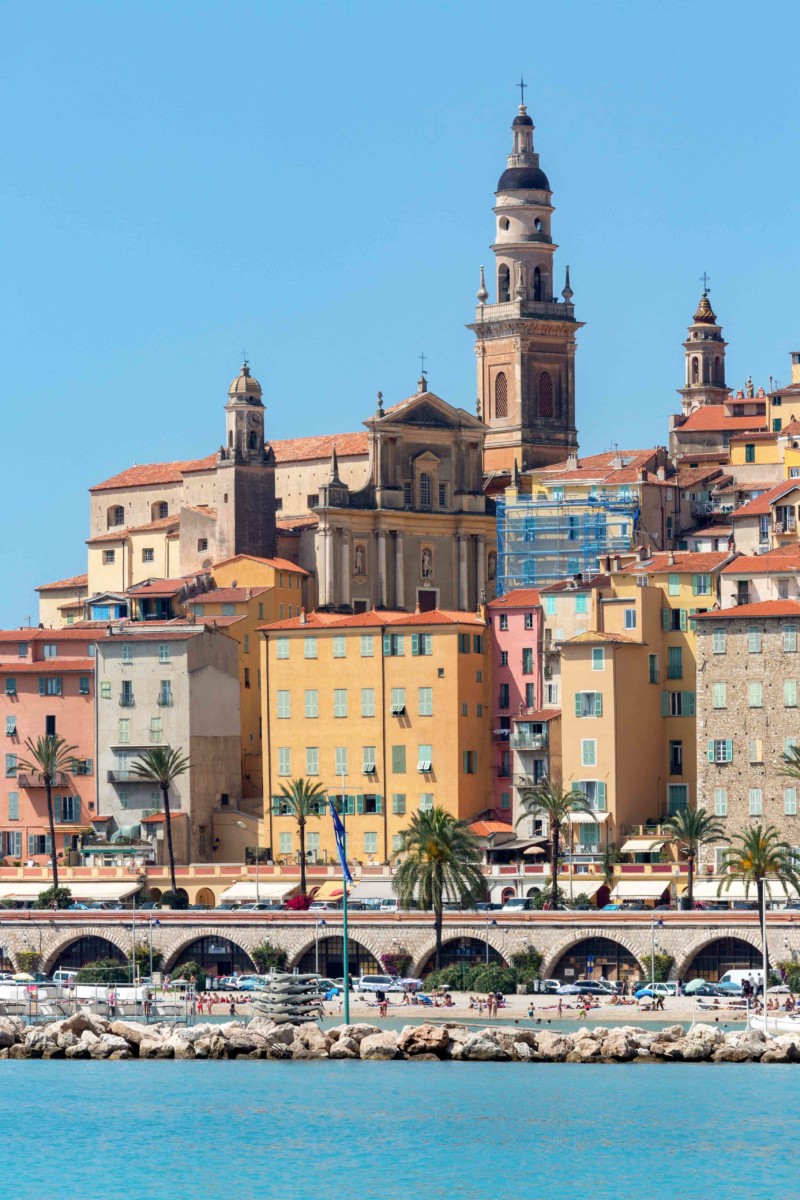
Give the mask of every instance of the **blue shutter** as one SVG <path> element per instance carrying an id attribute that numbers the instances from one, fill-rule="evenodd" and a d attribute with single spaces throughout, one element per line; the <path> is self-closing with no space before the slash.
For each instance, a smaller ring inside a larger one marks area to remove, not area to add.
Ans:
<path id="1" fill-rule="evenodd" d="M 274 816 L 280 815 L 280 810 L 281 800 L 279 796 L 273 796 L 272 801 L 272 811 Z"/>
<path id="2" fill-rule="evenodd" d="M 356 798 L 356 810 L 358 814 L 364 814 L 364 798 L 363 793 Z"/>
<path id="3" fill-rule="evenodd" d="M 391 646 L 391 634 L 384 634 L 383 639 L 383 652 L 385 656 L 391 656 L 392 649 Z"/>
<path id="4" fill-rule="evenodd" d="M 78 795 L 73 798 L 73 819 L 74 823 L 80 823 L 81 815 L 81 799 Z"/>
<path id="5" fill-rule="evenodd" d="M 662 608 L 662 627 L 664 631 L 669 631 L 670 627 L 670 612 L 671 610 L 667 608 Z"/>
<path id="6" fill-rule="evenodd" d="M 346 796 L 346 815 L 355 815 L 355 797 L 351 795 Z"/>
<path id="7" fill-rule="evenodd" d="M 419 656 L 419 634 L 411 634 L 411 650 L 412 656 Z"/>
<path id="8" fill-rule="evenodd" d="M 715 759 L 714 748 L 714 743 L 713 739 L 709 739 L 707 745 L 707 757 L 709 763 L 714 763 Z"/>
<path id="9" fill-rule="evenodd" d="M 681 631 L 686 631 L 687 627 L 687 610 L 681 608 L 680 613 L 680 627 Z"/>
<path id="10" fill-rule="evenodd" d="M 603 715 L 603 710 L 602 693 L 598 692 L 595 695 L 595 716 L 600 717 Z"/>
<path id="11" fill-rule="evenodd" d="M 699 578 L 697 574 L 693 574 L 692 579 L 692 594 L 696 596 L 699 594 Z"/>
<path id="12" fill-rule="evenodd" d="M 669 693 L 664 690 L 661 695 L 661 701 L 662 717 L 669 717 Z"/>
<path id="13" fill-rule="evenodd" d="M 582 693 L 576 691 L 575 696 L 575 717 L 582 717 Z"/>
<path id="14" fill-rule="evenodd" d="M 39 695 L 44 697 L 45 693 L 45 681 L 44 677 L 40 676 L 38 681 L 39 689 Z"/>
<path id="15" fill-rule="evenodd" d="M 683 715 L 694 716 L 696 715 L 696 695 L 694 691 L 683 693 L 684 697 L 685 711 Z"/>
<path id="16" fill-rule="evenodd" d="M 726 739 L 725 745 L 726 747 L 726 762 L 733 762 L 733 743 L 731 739 Z"/>
<path id="17" fill-rule="evenodd" d="M 376 814 L 383 814 L 383 799 L 381 795 L 376 795 Z"/>
<path id="18" fill-rule="evenodd" d="M 598 811 L 606 811 L 606 806 L 607 802 L 606 798 L 607 794 L 606 789 L 606 783 L 600 780 L 597 787 L 597 793 Z"/>
<path id="19" fill-rule="evenodd" d="M 55 823 L 62 823 L 62 798 L 58 796 L 53 797 L 54 813 L 54 817 Z"/>
<path id="20" fill-rule="evenodd" d="M 89 775 L 93 774 L 93 759 L 85 759 L 85 774 Z"/>

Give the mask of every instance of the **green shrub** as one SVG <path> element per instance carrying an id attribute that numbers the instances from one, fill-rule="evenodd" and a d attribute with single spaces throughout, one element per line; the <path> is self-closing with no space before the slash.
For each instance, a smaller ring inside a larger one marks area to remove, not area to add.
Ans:
<path id="1" fill-rule="evenodd" d="M 77 984 L 101 984 L 105 985 L 130 983 L 130 967 L 124 963 L 112 958 L 104 958 L 86 964 L 77 971 Z"/>
<path id="2" fill-rule="evenodd" d="M 135 956 L 137 973 L 140 978 L 145 977 L 149 977 L 150 973 L 151 963 L 150 944 L 137 943 L 135 949 Z M 153 971 L 157 971 L 161 969 L 162 955 L 154 946 L 152 953 L 152 967 Z M 130 964 L 130 953 L 127 960 Z"/>
<path id="3" fill-rule="evenodd" d="M 515 993 L 518 980 L 517 972 L 512 968 L 504 968 L 493 964 L 474 970 L 470 989 L 479 993 L 496 992 L 501 992 L 505 994 Z"/>
<path id="4" fill-rule="evenodd" d="M 266 940 L 253 948 L 250 954 L 260 974 L 266 974 L 273 970 L 280 972 L 285 971 L 287 960 L 287 952 Z"/>
<path id="5" fill-rule="evenodd" d="M 645 973 L 644 977 L 646 981 L 664 982 L 668 979 L 669 972 L 674 960 L 672 955 L 662 953 L 657 953 L 654 960 L 655 970 L 655 974 L 653 977 L 652 968 L 652 960 L 650 955 L 642 956 L 641 962 Z"/>
<path id="6" fill-rule="evenodd" d="M 791 993 L 796 994 L 800 991 L 800 963 L 789 960 L 775 964 L 782 971 L 783 980 L 788 987 Z"/>
<path id="7" fill-rule="evenodd" d="M 56 888 L 52 886 L 51 887 L 39 893 L 34 906 L 37 909 L 50 909 L 55 899 L 57 909 L 67 909 L 72 902 L 72 893 L 70 889 L 65 887 L 60 887 Z"/>
<path id="8" fill-rule="evenodd" d="M 31 974 L 35 973 L 39 968 L 41 957 L 40 952 L 30 949 L 26 949 L 17 952 L 16 956 L 20 971 Z"/>
<path id="9" fill-rule="evenodd" d="M 411 955 L 405 948 L 401 948 L 393 952 L 384 953 L 379 956 L 381 964 L 387 974 L 398 977 L 406 976 L 411 963 Z"/>
<path id="10" fill-rule="evenodd" d="M 431 972 L 424 981 L 426 990 L 441 988 L 451 991 L 484 992 L 499 991 L 508 994 L 515 991 L 517 983 L 521 981 L 521 975 L 514 969 L 490 963 L 466 966 L 454 965 Z"/>
<path id="11" fill-rule="evenodd" d="M 207 974 L 206 970 L 196 962 L 189 961 L 174 969 L 171 974 L 171 979 L 183 979 L 190 980 L 193 975 L 195 978 L 196 990 L 199 992 L 205 989 Z"/>
<path id="12" fill-rule="evenodd" d="M 172 909 L 184 909 L 188 908 L 188 897 L 181 891 L 173 892 L 169 890 L 163 893 L 160 903 L 164 906 L 168 906 Z"/>
<path id="13" fill-rule="evenodd" d="M 512 965 L 516 972 L 519 982 L 524 983 L 529 983 L 538 978 L 543 958 L 542 954 L 532 947 L 526 950 L 512 955 Z"/>

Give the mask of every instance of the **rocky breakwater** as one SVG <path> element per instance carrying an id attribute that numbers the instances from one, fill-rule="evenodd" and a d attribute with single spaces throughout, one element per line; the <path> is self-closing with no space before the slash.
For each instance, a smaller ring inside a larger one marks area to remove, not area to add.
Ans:
<path id="1" fill-rule="evenodd" d="M 161 1023 L 149 1025 L 116 1021 L 81 1012 L 47 1025 L 27 1026 L 17 1017 L 0 1017 L 0 1059 L 53 1058 L 98 1059 L 253 1059 L 284 1060 L 331 1059 L 365 1060 L 611 1063 L 626 1062 L 733 1062 L 800 1063 L 800 1033 L 768 1037 L 756 1030 L 725 1031 L 713 1025 L 673 1026 L 654 1031 L 634 1026 L 582 1028 L 570 1034 L 527 1028 L 473 1028 L 457 1023 L 409 1025 L 396 1032 L 364 1023 L 350 1024 L 323 1031 L 315 1021 L 294 1025 L 257 1015 L 246 1026 L 234 1021 L 219 1025 L 202 1023 L 187 1027 Z"/>

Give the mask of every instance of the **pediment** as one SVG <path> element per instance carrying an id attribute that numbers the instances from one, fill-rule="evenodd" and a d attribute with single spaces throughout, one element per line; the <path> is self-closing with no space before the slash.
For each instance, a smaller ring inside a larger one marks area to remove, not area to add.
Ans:
<path id="1" fill-rule="evenodd" d="M 483 422 L 462 409 L 456 408 L 434 393 L 426 392 L 416 395 L 396 405 L 385 413 L 383 417 L 374 419 L 374 424 L 380 428 L 390 425 L 403 425 L 433 428 L 483 428 Z"/>

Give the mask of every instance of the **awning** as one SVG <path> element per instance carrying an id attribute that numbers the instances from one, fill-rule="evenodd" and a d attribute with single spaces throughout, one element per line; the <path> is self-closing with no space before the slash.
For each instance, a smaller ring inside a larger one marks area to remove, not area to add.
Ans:
<path id="1" fill-rule="evenodd" d="M 350 899 L 362 901 L 373 899 L 391 899 L 395 897 L 392 879 L 362 879 L 348 894 Z M 341 896 L 341 882 L 338 887 Z"/>
<path id="2" fill-rule="evenodd" d="M 563 891 L 567 892 L 571 890 L 573 896 L 585 895 L 590 899 L 594 898 L 600 889 L 606 885 L 604 879 L 587 881 L 585 876 L 579 875 L 572 876 L 572 881 L 560 879 L 559 885 Z"/>
<path id="3" fill-rule="evenodd" d="M 342 880 L 327 880 L 313 890 L 313 899 L 316 901 L 341 899 L 343 897 L 344 887 Z M 347 895 L 354 895 L 352 891 Z"/>
<path id="4" fill-rule="evenodd" d="M 596 812 L 590 813 L 578 811 L 572 811 L 569 815 L 569 820 L 570 824 L 585 824 L 604 823 L 610 818 L 610 812 Z"/>
<path id="5" fill-rule="evenodd" d="M 137 881 L 102 882 L 65 879 L 62 874 L 59 885 L 70 889 L 73 900 L 121 900 L 129 897 L 140 890 L 142 884 Z M 37 898 L 40 893 L 53 885 L 49 880 L 44 879 L 37 881 L 5 881 L 0 884 L 0 899 L 27 901 Z"/>
<path id="6" fill-rule="evenodd" d="M 655 838 L 639 837 L 632 837 L 623 844 L 620 849 L 620 853 L 638 853 L 657 852 L 666 844 L 665 840 L 659 840 Z"/>
<path id="7" fill-rule="evenodd" d="M 693 896 L 696 900 L 725 902 L 730 901 L 746 901 L 757 902 L 758 896 L 756 884 L 752 883 L 746 895 L 744 882 L 734 878 L 729 887 L 718 892 L 720 880 L 718 876 L 712 879 L 696 879 L 693 886 Z M 794 898 L 796 894 L 795 890 L 789 884 L 787 893 L 776 879 L 767 883 L 767 898 L 779 902 Z"/>
<path id="8" fill-rule="evenodd" d="M 297 889 L 297 884 L 286 882 L 282 883 L 259 881 L 258 886 L 258 898 L 256 892 L 256 883 L 254 879 L 238 881 L 225 890 L 220 897 L 221 901 L 255 902 L 257 899 L 261 901 L 282 901 Z"/>
<path id="9" fill-rule="evenodd" d="M 616 884 L 611 894 L 612 901 L 627 899 L 654 899 L 659 898 L 671 887 L 671 880 L 666 877 L 656 879 L 647 877 L 640 879 L 623 879 Z"/>

